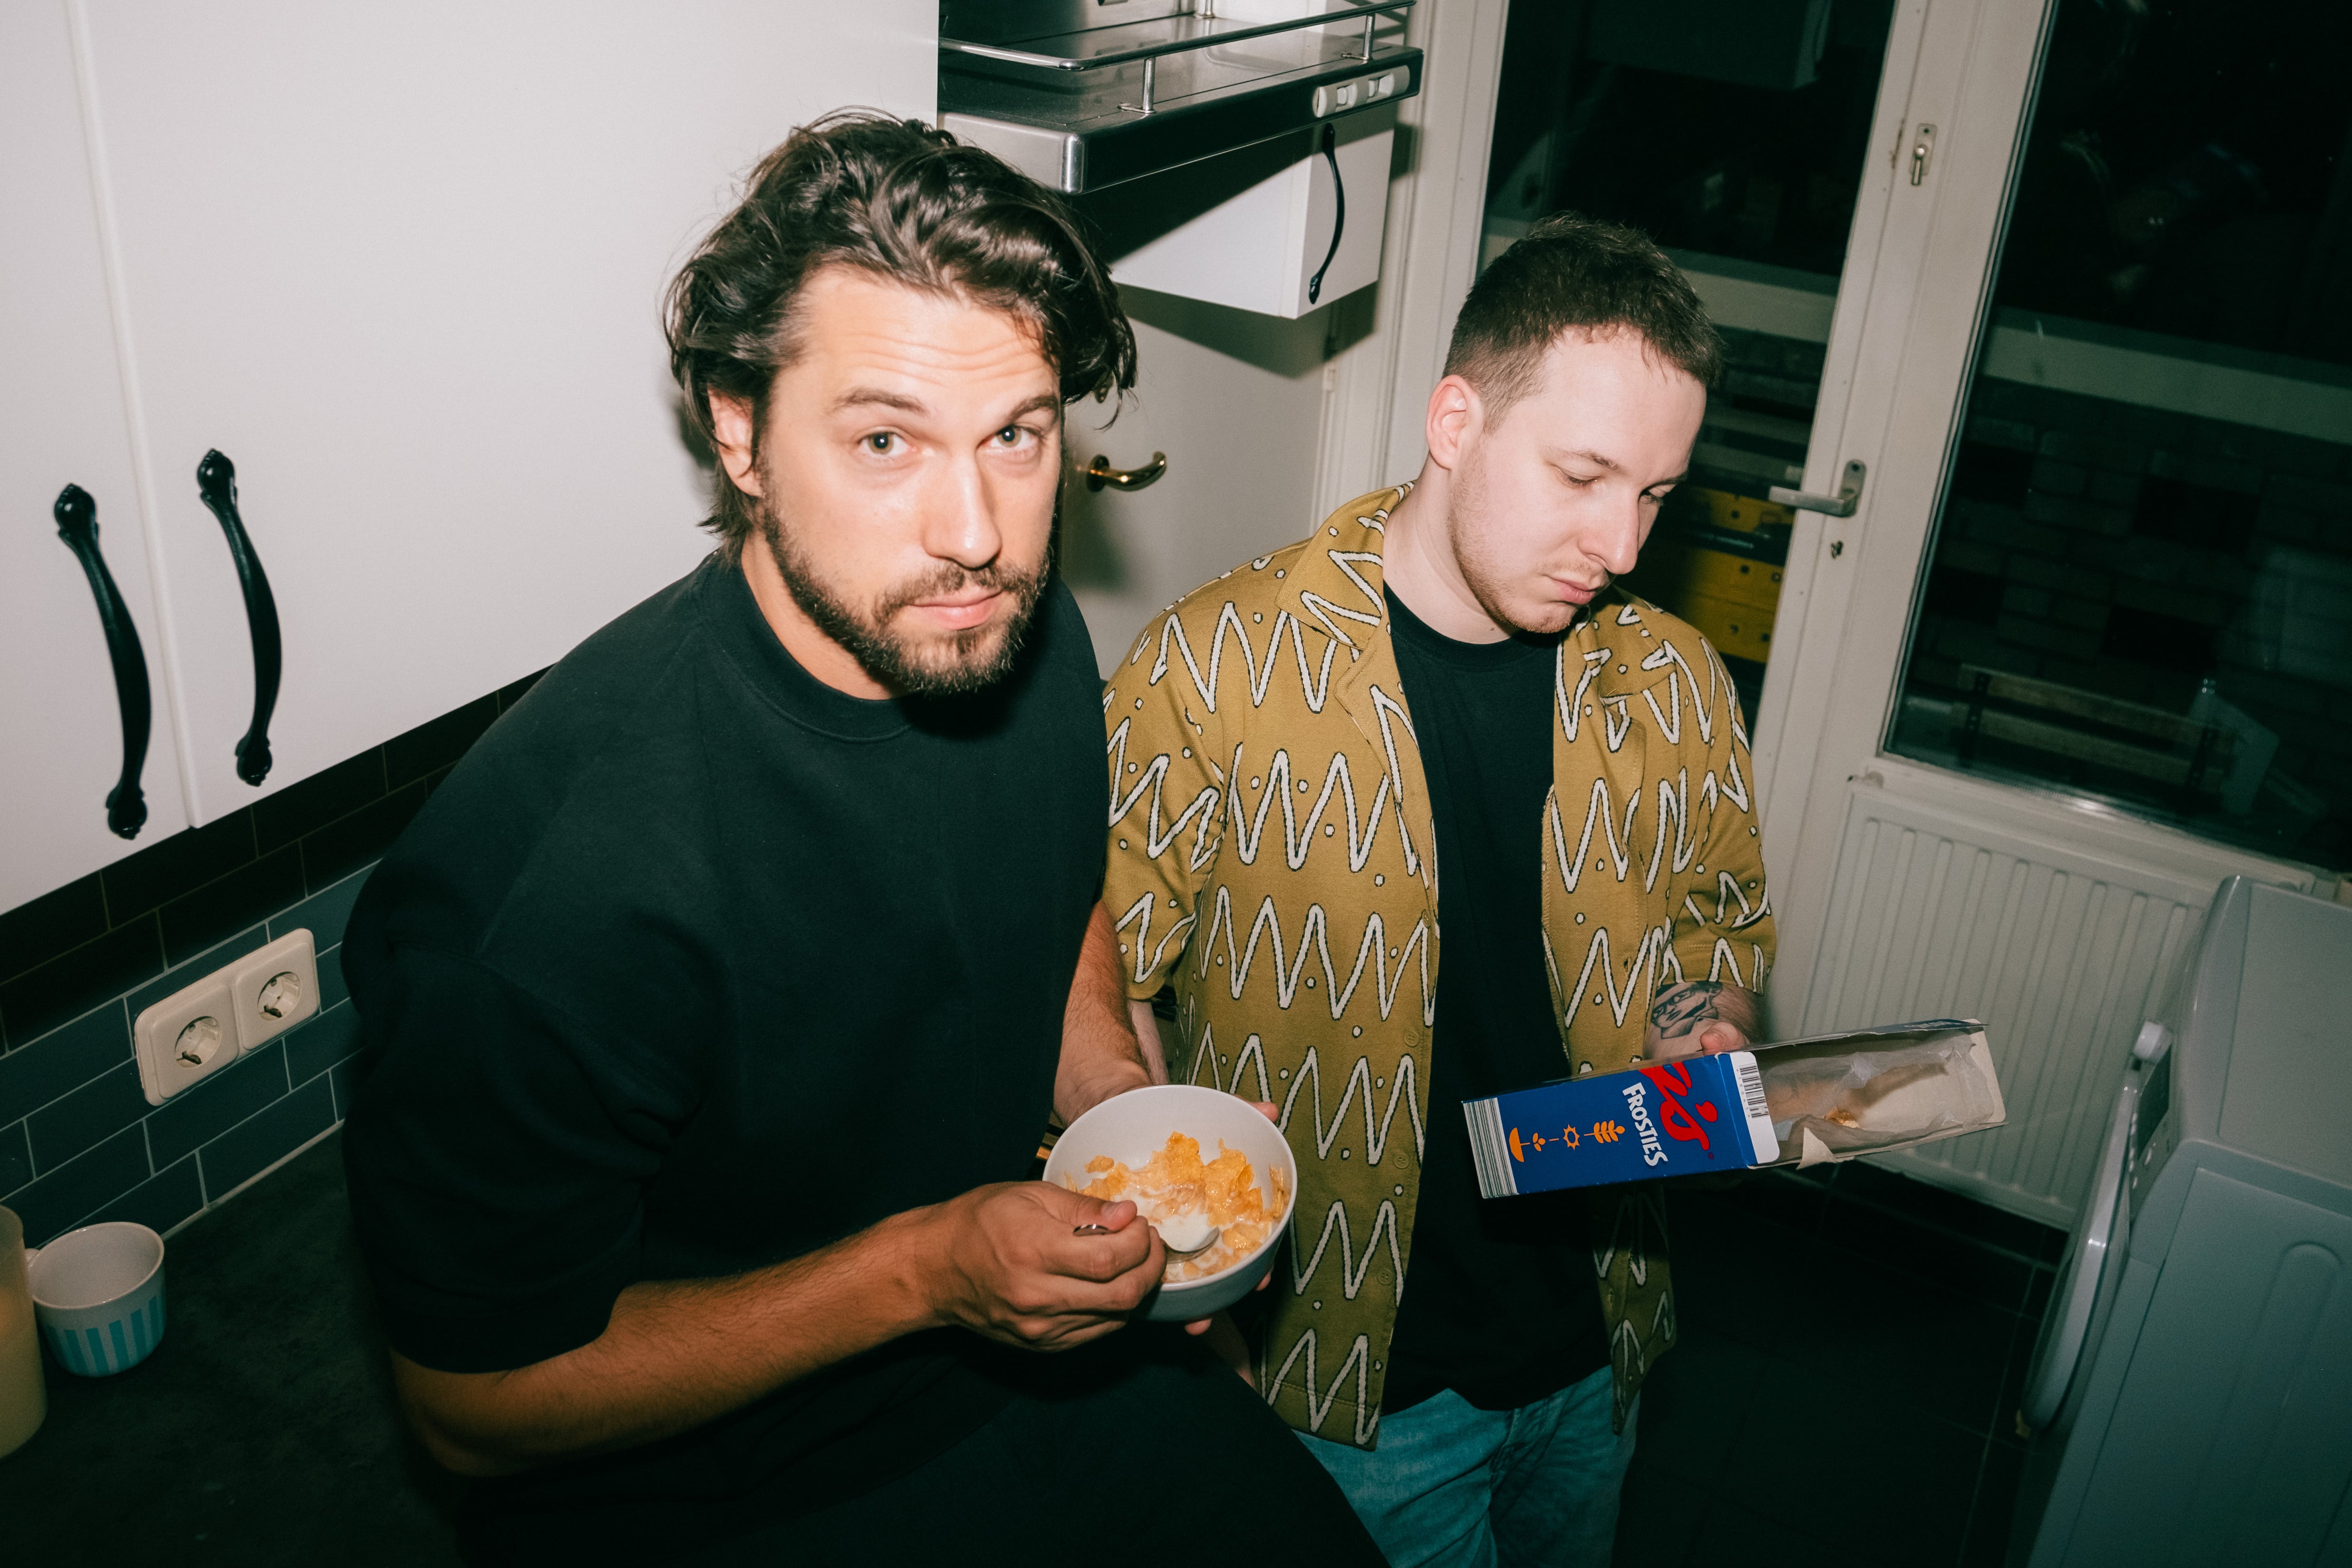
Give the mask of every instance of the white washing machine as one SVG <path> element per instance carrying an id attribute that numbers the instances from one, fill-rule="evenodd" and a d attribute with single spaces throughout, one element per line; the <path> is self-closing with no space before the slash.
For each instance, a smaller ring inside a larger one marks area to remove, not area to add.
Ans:
<path id="1" fill-rule="evenodd" d="M 2115 1107 L 2089 1204 L 2073 1236 L 2026 1384 L 2021 1416 L 2033 1429 L 2009 1560 L 2035 1568 L 2326 1564 L 2352 1568 L 2352 908 L 2232 878 L 2216 892 L 2197 956 L 2158 1016 L 2143 1027 Z"/>

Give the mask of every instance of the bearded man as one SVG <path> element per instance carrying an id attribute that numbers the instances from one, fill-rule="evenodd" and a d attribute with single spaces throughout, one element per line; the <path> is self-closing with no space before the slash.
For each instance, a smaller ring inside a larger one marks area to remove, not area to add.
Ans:
<path id="1" fill-rule="evenodd" d="M 472 1561 L 900 1563 L 935 1554 L 947 1520 L 959 1562 L 1111 1556 L 1153 1528 L 1119 1456 L 1150 1445 L 1252 1479 L 1211 1497 L 1221 1531 L 1310 1561 L 1378 1561 L 1335 1486 L 1195 1340 L 1124 1324 L 1161 1278 L 1165 1248 L 1133 1210 L 1024 1180 L 1044 1127 L 1150 1079 L 1124 1016 L 1098 892 L 1106 851 L 1097 678 L 1087 627 L 1048 563 L 1066 404 L 1132 384 L 1134 342 L 1106 277 L 1056 200 L 994 159 L 919 125 L 844 115 L 801 132 L 771 156 L 671 289 L 669 335 L 679 387 L 720 460 L 716 552 L 567 656 L 468 753 L 372 878 L 349 929 L 345 963 L 373 1062 L 344 1132 L 353 1209 L 406 1415 L 435 1458 L 476 1478 L 461 1538 Z"/>

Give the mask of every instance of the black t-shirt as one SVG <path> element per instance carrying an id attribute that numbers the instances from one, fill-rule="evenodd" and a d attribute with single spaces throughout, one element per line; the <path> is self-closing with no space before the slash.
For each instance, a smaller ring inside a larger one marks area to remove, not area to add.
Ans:
<path id="1" fill-rule="evenodd" d="M 1551 1394 L 1607 1364 L 1607 1347 L 1592 1267 L 1586 1197 L 1573 1191 L 1486 1201 L 1480 1196 L 1460 1102 L 1556 1079 L 1568 1070 L 1549 997 L 1541 939 L 1540 833 L 1544 801 L 1552 781 L 1551 716 L 1555 637 L 1463 644 L 1432 629 L 1389 593 L 1393 644 L 1433 808 L 1442 936 L 1425 1137 L 1407 1282 L 1391 1343 L 1382 1410 L 1403 1410 L 1449 1387 L 1480 1409 L 1513 1409 Z"/>
<path id="2" fill-rule="evenodd" d="M 460 1373 L 517 1368 L 597 1338 L 618 1292 L 634 1281 L 731 1275 L 804 1253 L 893 1214 L 1028 1172 L 1047 1118 L 1066 996 L 1103 868 L 1107 805 L 1097 673 L 1087 627 L 1064 585 L 1051 584 L 1013 675 L 983 693 L 955 699 L 864 702 L 825 687 L 795 664 L 763 618 L 740 572 L 717 557 L 584 641 L 472 749 L 371 878 L 350 927 L 343 962 L 373 1059 L 344 1134 L 355 1221 L 392 1347 L 425 1366 Z M 478 1553 L 641 1561 L 903 1474 L 988 1420 L 1020 1367 L 961 1330 L 906 1337 L 672 1439 L 478 1488 L 467 1538 Z"/>

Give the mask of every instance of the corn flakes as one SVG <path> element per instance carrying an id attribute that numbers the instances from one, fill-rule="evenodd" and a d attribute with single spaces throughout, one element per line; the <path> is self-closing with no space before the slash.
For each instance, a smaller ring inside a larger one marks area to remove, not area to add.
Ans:
<path id="1" fill-rule="evenodd" d="M 1101 1154 L 1087 1162 L 1084 1171 L 1095 1179 L 1083 1185 L 1075 1174 L 1063 1178 L 1070 1189 L 1100 1200 L 1129 1200 L 1156 1227 L 1182 1215 L 1202 1213 L 1222 1232 L 1214 1244 L 1193 1258 L 1170 1259 L 1163 1273 L 1164 1282 L 1176 1283 L 1206 1278 L 1234 1265 L 1255 1250 L 1279 1223 L 1288 1203 L 1286 1178 L 1279 1166 L 1269 1172 L 1275 1202 L 1269 1210 L 1245 1154 L 1221 1144 L 1217 1158 L 1203 1163 L 1198 1140 L 1178 1131 L 1141 1168 L 1132 1168 Z"/>

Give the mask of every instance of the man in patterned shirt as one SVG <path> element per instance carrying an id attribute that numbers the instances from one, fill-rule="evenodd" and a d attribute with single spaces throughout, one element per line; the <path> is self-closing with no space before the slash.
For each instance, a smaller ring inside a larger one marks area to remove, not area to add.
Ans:
<path id="1" fill-rule="evenodd" d="M 1247 1322 L 1213 1330 L 1336 1478 L 1394 1563 L 1607 1563 L 1642 1377 L 1675 1336 L 1657 1186 L 1480 1200 L 1461 1100 L 1748 1040 L 1773 943 L 1743 722 L 1727 671 L 1691 626 L 1612 585 L 1633 565 L 1666 491 L 1684 477 L 1721 348 L 1687 282 L 1643 236 L 1566 214 L 1542 223 L 1488 269 L 1464 305 L 1425 422 L 1429 456 L 1414 483 L 1351 500 L 1307 539 L 1210 582 L 1146 626 L 1105 689 L 1114 830 L 1105 893 L 1139 1021 L 1165 985 L 1176 994 L 1172 1076 L 1273 1103 L 1302 1167 L 1289 1258 Z"/>

